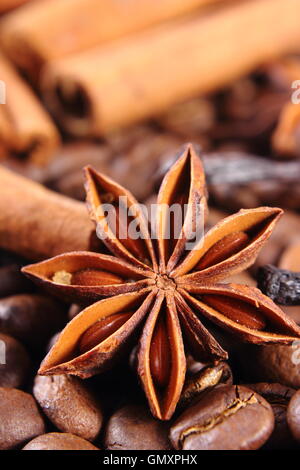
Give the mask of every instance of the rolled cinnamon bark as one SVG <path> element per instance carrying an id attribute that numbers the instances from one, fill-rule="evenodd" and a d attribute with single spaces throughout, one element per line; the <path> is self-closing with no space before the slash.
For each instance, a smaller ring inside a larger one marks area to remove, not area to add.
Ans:
<path id="1" fill-rule="evenodd" d="M 214 90 L 234 80 L 265 62 L 300 47 L 300 30 L 299 26 L 300 4 L 299 0 L 250 0 L 227 5 L 188 20 L 178 21 L 157 27 L 122 40 L 50 63 L 43 75 L 43 89 L 47 103 L 65 128 L 75 135 L 99 135 L 116 128 L 162 112 L 173 104 L 196 95 Z"/>
<path id="2" fill-rule="evenodd" d="M 42 64 L 52 59 L 62 57 L 68 54 L 81 51 L 88 48 L 142 29 L 149 26 L 192 11 L 201 6 L 213 3 L 228 2 L 228 0 L 127 0 L 44 0 L 35 2 L 13 13 L 4 19 L 1 26 L 1 31 L 2 44 L 9 56 L 32 76 L 36 77 Z"/>
<path id="3" fill-rule="evenodd" d="M 1 0 L 0 5 L 0 14 L 10 10 L 26 3 L 30 2 L 32 0 Z"/>
<path id="4" fill-rule="evenodd" d="M 0 54 L 0 79 L 5 85 L 5 104 L 0 104 L 0 144 L 6 149 L 7 153 L 13 153 L 29 159 L 32 163 L 41 165 L 45 163 L 50 159 L 58 145 L 60 140 L 58 132 L 51 119 L 30 88 L 4 56 Z"/>
<path id="5" fill-rule="evenodd" d="M 0 166 L 0 185 L 1 189 L 0 208 L 0 247 L 13 251 L 32 260 L 44 259 L 65 252 L 77 250 L 87 250 L 93 247 L 93 238 L 95 231 L 94 225 L 90 220 L 85 205 L 53 192 L 34 182 L 12 172 Z"/>

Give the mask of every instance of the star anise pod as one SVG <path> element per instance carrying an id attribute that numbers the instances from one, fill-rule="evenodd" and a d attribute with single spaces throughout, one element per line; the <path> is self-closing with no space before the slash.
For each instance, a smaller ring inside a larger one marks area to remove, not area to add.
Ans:
<path id="1" fill-rule="evenodd" d="M 206 326 L 210 321 L 228 330 L 239 338 L 256 344 L 279 343 L 287 344 L 300 337 L 300 328 L 283 313 L 273 302 L 256 288 L 235 284 L 219 283 L 234 273 L 240 272 L 253 263 L 259 251 L 268 238 L 282 213 L 281 209 L 264 207 L 241 211 L 221 221 L 203 237 L 197 235 L 197 220 L 206 213 L 206 199 L 205 178 L 201 162 L 192 145 L 188 145 L 165 177 L 159 191 L 156 218 L 156 237 L 150 236 L 148 222 L 140 206 L 128 191 L 104 175 L 98 173 L 91 168 L 86 168 L 86 183 L 88 207 L 97 227 L 97 232 L 114 256 L 90 252 L 71 252 L 27 267 L 22 270 L 35 281 L 54 293 L 76 302 L 95 302 L 86 308 L 67 325 L 41 365 L 40 374 L 73 374 L 85 379 L 109 367 L 132 346 L 139 335 L 138 362 L 137 370 L 154 416 L 168 420 L 173 414 L 184 384 L 186 368 L 186 350 L 201 362 L 224 360 L 227 354 L 208 330 Z M 180 226 L 179 235 L 175 237 L 176 217 L 169 217 L 168 208 L 175 203 L 186 210 Z M 122 239 L 121 230 L 133 223 L 142 235 L 139 239 L 129 235 Z M 117 218 L 115 225 L 104 211 L 105 203 L 113 204 Z M 121 195 L 122 204 L 116 204 Z M 124 217 L 130 211 L 130 217 Z"/>

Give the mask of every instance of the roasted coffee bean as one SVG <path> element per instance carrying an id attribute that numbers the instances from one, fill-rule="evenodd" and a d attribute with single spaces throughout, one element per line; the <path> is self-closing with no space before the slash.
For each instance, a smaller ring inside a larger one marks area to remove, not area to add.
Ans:
<path id="1" fill-rule="evenodd" d="M 63 432 L 74 434 L 87 440 L 94 441 L 97 437 L 101 429 L 103 418 L 100 404 L 94 395 L 88 388 L 84 381 L 67 375 L 55 375 L 53 376 L 37 376 L 34 383 L 33 392 L 35 398 L 46 415 L 56 428 Z"/>
<path id="2" fill-rule="evenodd" d="M 0 387 L 20 388 L 25 382 L 30 364 L 30 360 L 27 352 L 20 342 L 10 336 L 0 333 Z"/>
<path id="3" fill-rule="evenodd" d="M 244 386 L 220 385 L 204 395 L 196 404 L 186 409 L 170 428 L 170 440 L 176 449 L 191 450 L 251 450 L 260 448 L 268 439 L 274 428 L 274 416 L 271 407 L 264 398 Z"/>
<path id="4" fill-rule="evenodd" d="M 271 265 L 267 265 L 260 268 L 257 275 L 258 282 L 258 286 L 262 291 L 265 294 L 271 298 L 276 303 L 287 306 L 300 305 L 300 273 L 294 272 L 288 270 L 280 269 Z"/>
<path id="5" fill-rule="evenodd" d="M 112 161 L 108 175 L 128 189 L 135 196 L 138 201 L 143 201 L 153 193 L 154 187 L 154 180 L 153 176 L 157 169 L 162 163 L 173 152 L 177 152 L 179 146 L 183 144 L 182 139 L 167 133 L 158 133 L 151 130 L 149 135 L 136 141 L 125 149 L 121 150 L 117 158 Z"/>
<path id="6" fill-rule="evenodd" d="M 52 433 L 44 434 L 37 437 L 28 443 L 22 450 L 99 450 L 99 449 L 86 440 L 79 437 L 75 435 L 68 433 L 58 433 L 54 432 Z"/>
<path id="7" fill-rule="evenodd" d="M 244 381 L 250 378 L 253 381 L 264 381 L 280 383 L 289 387 L 296 389 L 300 388 L 300 370 L 299 366 L 300 360 L 300 342 L 296 341 L 290 346 L 276 344 L 264 346 L 246 345 L 242 345 L 237 356 L 240 366 L 240 372 Z"/>
<path id="8" fill-rule="evenodd" d="M 288 405 L 287 412 L 287 420 L 289 428 L 294 438 L 297 442 L 300 442 L 300 390 L 298 390 L 292 397 Z"/>
<path id="9" fill-rule="evenodd" d="M 107 174 L 110 167 L 109 163 L 111 158 L 111 150 L 105 145 L 87 141 L 79 141 L 65 144 L 59 150 L 53 157 L 51 161 L 44 171 L 44 179 L 47 186 L 70 197 L 81 200 L 85 200 L 84 181 L 84 177 L 82 169 L 87 165 L 91 165 L 97 170 Z"/>
<path id="10" fill-rule="evenodd" d="M 296 391 L 296 390 L 277 383 L 257 383 L 255 384 L 247 384 L 246 387 L 249 388 L 259 394 L 268 401 L 272 408 L 275 418 L 275 426 L 273 432 L 265 445 L 265 448 L 272 449 L 282 449 L 294 447 L 294 442 L 287 421 L 287 411 L 289 403 Z"/>
<path id="11" fill-rule="evenodd" d="M 157 117 L 159 124 L 168 130 L 177 134 L 181 135 L 188 140 L 192 139 L 193 141 L 205 133 L 212 129 L 216 119 L 216 110 L 213 101 L 207 98 L 199 97 L 180 103 L 173 106 L 158 118 Z"/>
<path id="12" fill-rule="evenodd" d="M 181 396 L 178 405 L 181 408 L 185 408 L 190 405 L 197 400 L 206 392 L 212 388 L 218 385 L 223 384 L 228 384 L 232 385 L 233 381 L 232 373 L 229 365 L 225 362 L 219 362 L 218 364 L 205 366 L 199 371 L 188 377 L 183 388 Z"/>
<path id="13" fill-rule="evenodd" d="M 85 353 L 106 339 L 117 330 L 132 316 L 133 312 L 123 312 L 117 314 L 111 315 L 98 321 L 86 330 L 81 337 L 79 343 L 79 349 L 81 353 Z"/>
<path id="14" fill-rule="evenodd" d="M 20 271 L 20 266 L 17 264 L 11 264 L 11 265 L 0 267 L 0 297 L 5 297 L 20 293 L 31 292 L 34 286 Z"/>
<path id="15" fill-rule="evenodd" d="M 15 448 L 23 445 L 27 442 L 35 437 L 45 433 L 45 426 L 44 421 L 39 411 L 36 403 L 33 397 L 27 393 L 13 388 L 0 388 L 0 450 L 6 450 Z"/>
<path id="16" fill-rule="evenodd" d="M 145 123 L 140 123 L 124 128 L 117 128 L 106 133 L 105 139 L 109 146 L 112 150 L 114 154 L 125 152 L 133 148 L 135 144 L 140 143 L 146 139 L 152 138 L 154 135 L 154 131 L 150 124 L 143 122 Z"/>
<path id="17" fill-rule="evenodd" d="M 169 450 L 171 447 L 168 438 L 168 428 L 166 423 L 154 419 L 148 410 L 142 406 L 138 405 L 127 405 L 114 413 L 110 418 L 105 431 L 104 442 L 106 448 L 110 450 Z"/>
<path id="18" fill-rule="evenodd" d="M 156 324 L 151 344 L 150 353 L 150 368 L 152 377 L 155 384 L 160 387 L 164 387 L 168 385 L 170 375 L 171 361 L 171 353 L 165 319 L 161 317 L 159 317 Z"/>
<path id="19" fill-rule="evenodd" d="M 236 357 L 241 378 L 245 382 L 249 378 L 254 382 L 275 382 L 297 389 L 300 387 L 300 370 L 299 366 L 300 360 L 300 342 L 295 341 L 292 345 L 288 346 L 276 344 L 272 344 L 267 346 L 257 346 L 244 344 L 240 346 L 239 351 Z"/>
<path id="20" fill-rule="evenodd" d="M 186 371 L 188 378 L 197 374 L 202 370 L 207 367 L 209 367 L 210 366 L 206 364 L 195 359 L 191 354 L 187 353 L 186 360 Z"/>
<path id="21" fill-rule="evenodd" d="M 66 317 L 64 309 L 60 303 L 50 297 L 34 294 L 18 294 L 0 300 L 0 331 L 13 336 L 21 341 L 24 345 L 28 345 L 31 348 L 43 347 L 48 339 L 56 332 L 62 329 L 66 322 Z"/>

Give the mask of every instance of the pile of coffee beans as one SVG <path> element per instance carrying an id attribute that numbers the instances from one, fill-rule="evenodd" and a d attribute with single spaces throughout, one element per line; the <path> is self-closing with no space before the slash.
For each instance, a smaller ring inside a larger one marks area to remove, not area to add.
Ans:
<path id="1" fill-rule="evenodd" d="M 7 252 L 1 252 L 0 283 L 2 287 L 0 305 L 0 449 L 47 450 L 133 450 L 260 449 L 292 449 L 300 446 L 300 375 L 297 363 L 297 350 L 291 346 L 270 346 L 262 347 L 238 344 L 222 334 L 216 329 L 217 337 L 230 352 L 230 361 L 213 364 L 201 364 L 188 355 L 187 376 L 181 399 L 174 416 L 170 421 L 165 422 L 153 419 L 138 383 L 133 367 L 135 351 L 111 370 L 86 380 L 64 375 L 42 376 L 37 375 L 39 364 L 64 325 L 81 310 L 81 306 L 64 304 L 36 290 L 18 271 L 25 261 Z"/>

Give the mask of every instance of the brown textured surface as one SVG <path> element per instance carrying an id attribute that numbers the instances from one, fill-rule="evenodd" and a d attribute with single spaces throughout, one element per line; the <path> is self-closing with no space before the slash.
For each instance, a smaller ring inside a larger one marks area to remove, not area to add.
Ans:
<path id="1" fill-rule="evenodd" d="M 299 342 L 296 340 L 294 345 L 271 345 L 252 348 L 251 349 L 247 347 L 245 354 L 241 355 L 242 362 L 249 372 L 253 376 L 254 380 L 276 382 L 297 389 L 300 387 L 300 374 L 299 361 L 300 357 L 299 348 Z"/>
<path id="2" fill-rule="evenodd" d="M 243 386 L 224 385 L 217 387 L 208 393 L 193 406 L 187 409 L 173 424 L 170 431 L 170 439 L 176 449 L 193 450 L 252 450 L 261 447 L 271 434 L 274 426 L 274 417 L 271 406 L 260 396 Z"/>
<path id="3" fill-rule="evenodd" d="M 21 341 L 25 345 L 33 348 L 40 347 L 55 333 L 63 327 L 67 319 L 65 314 L 63 305 L 54 299 L 43 295 L 35 294 L 18 294 L 16 295 L 0 299 L 0 328 L 2 332 L 13 336 Z"/>
<path id="4" fill-rule="evenodd" d="M 293 436 L 298 443 L 300 440 L 300 391 L 298 390 L 292 397 L 288 406 L 287 413 L 287 420 L 288 424 Z"/>
<path id="5" fill-rule="evenodd" d="M 31 439 L 45 432 L 45 427 L 43 419 L 39 411 L 36 403 L 33 397 L 27 393 L 16 389 L 8 388 L 0 388 L 0 450 L 6 450 L 15 448 L 24 444 Z"/>
<path id="6" fill-rule="evenodd" d="M 61 375 L 48 377 L 37 376 L 34 384 L 33 393 L 36 399 L 43 411 L 50 420 L 60 431 L 73 434 L 93 442 L 97 437 L 101 429 L 103 417 L 101 407 L 94 394 L 90 392 L 86 384 L 78 379 L 70 376 Z"/>
<path id="7" fill-rule="evenodd" d="M 12 337 L 4 334 L 0 333 L 0 341 L 4 343 L 5 347 L 5 364 L 0 364 L 0 387 L 4 387 L 17 388 L 21 387 L 24 383 L 28 372 L 29 371 L 30 361 L 29 357 L 25 349 L 19 341 Z"/>
<path id="8" fill-rule="evenodd" d="M 168 429 L 166 425 L 154 419 L 145 407 L 137 405 L 128 405 L 115 412 L 110 418 L 106 427 L 104 441 L 105 447 L 110 450 L 167 450 L 171 448 L 168 438 Z"/>
<path id="9" fill-rule="evenodd" d="M 287 421 L 287 411 L 289 403 L 296 391 L 296 390 L 278 383 L 272 383 L 260 382 L 262 383 L 249 384 L 245 385 L 246 387 L 251 389 L 265 398 L 271 406 L 275 417 L 275 427 L 269 439 L 266 444 L 266 448 L 273 449 L 291 448 L 295 444 L 290 431 Z"/>
<path id="10" fill-rule="evenodd" d="M 49 434 L 44 434 L 34 439 L 27 444 L 22 450 L 100 450 L 93 445 L 89 442 L 77 436 L 73 435 L 69 433 L 47 433 Z"/>

